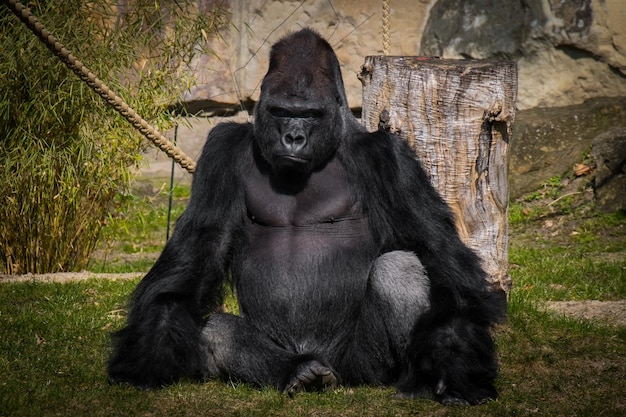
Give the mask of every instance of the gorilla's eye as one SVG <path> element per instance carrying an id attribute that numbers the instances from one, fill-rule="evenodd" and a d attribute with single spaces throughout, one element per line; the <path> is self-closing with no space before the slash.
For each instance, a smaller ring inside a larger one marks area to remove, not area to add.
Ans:
<path id="1" fill-rule="evenodd" d="M 310 119 L 317 119 L 322 118 L 324 112 L 320 109 L 301 109 L 278 107 L 270 107 L 270 113 L 273 117 L 278 118 L 287 118 Z"/>

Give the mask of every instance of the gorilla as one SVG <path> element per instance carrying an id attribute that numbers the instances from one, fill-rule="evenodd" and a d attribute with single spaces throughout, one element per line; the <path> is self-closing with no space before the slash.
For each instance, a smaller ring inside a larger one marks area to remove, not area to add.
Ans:
<path id="1" fill-rule="evenodd" d="M 190 203 L 176 223 L 175 231 L 154 265 L 132 294 L 126 326 L 113 335 L 113 352 L 107 369 L 111 381 L 155 389 L 183 378 L 201 380 L 217 378 L 261 386 L 273 386 L 290 395 L 300 391 L 330 389 L 338 384 L 395 385 L 401 398 L 427 397 L 447 405 L 476 404 L 498 396 L 494 386 L 497 370 L 491 327 L 503 317 L 506 303 L 500 293 L 489 290 L 479 258 L 459 239 L 451 212 L 430 182 L 417 157 L 403 140 L 384 131 L 368 133 L 353 116 L 347 103 L 338 60 L 330 45 L 312 29 L 304 29 L 281 38 L 271 49 L 269 68 L 263 80 L 253 123 L 222 123 L 211 130 L 194 174 Z M 240 310 L 239 316 L 220 310 L 228 286 L 234 289 Z"/>

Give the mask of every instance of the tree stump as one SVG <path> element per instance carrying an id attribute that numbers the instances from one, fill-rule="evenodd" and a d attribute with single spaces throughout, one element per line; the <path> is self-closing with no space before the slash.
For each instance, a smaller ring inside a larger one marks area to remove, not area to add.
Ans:
<path id="1" fill-rule="evenodd" d="M 362 121 L 368 130 L 386 129 L 406 140 L 417 154 L 436 189 L 440 192 L 455 214 L 456 226 L 463 241 L 480 255 L 493 288 L 507 292 L 511 289 L 511 281 L 508 271 L 508 220 L 507 215 L 509 191 L 507 177 L 509 157 L 509 142 L 515 114 L 515 103 L 517 92 L 517 68 L 514 62 L 489 60 L 457 60 L 411 57 L 367 56 L 359 77 L 364 84 Z"/>

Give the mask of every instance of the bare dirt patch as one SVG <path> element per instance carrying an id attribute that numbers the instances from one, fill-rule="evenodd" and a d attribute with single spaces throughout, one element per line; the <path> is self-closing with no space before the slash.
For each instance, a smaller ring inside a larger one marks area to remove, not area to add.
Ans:
<path id="1" fill-rule="evenodd" d="M 585 300 L 583 301 L 551 301 L 546 304 L 547 310 L 575 318 L 593 321 L 602 324 L 611 324 L 626 327 L 626 300 L 610 301 Z"/>
<path id="2" fill-rule="evenodd" d="M 94 273 L 85 271 L 83 272 L 35 274 L 13 275 L 0 275 L 0 283 L 40 282 L 49 283 L 60 283 L 82 281 L 90 279 L 109 279 L 113 280 L 122 279 L 136 279 L 146 274 L 142 272 L 134 273 Z"/>

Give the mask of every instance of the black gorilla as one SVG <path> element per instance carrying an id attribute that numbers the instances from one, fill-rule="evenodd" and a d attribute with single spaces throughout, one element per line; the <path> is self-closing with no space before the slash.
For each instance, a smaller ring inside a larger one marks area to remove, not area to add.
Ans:
<path id="1" fill-rule="evenodd" d="M 116 334 L 108 372 L 113 381 L 155 388 L 184 377 L 202 379 L 218 377 L 279 388 L 290 394 L 300 390 L 322 389 L 339 384 L 394 384 L 402 397 L 429 397 L 446 404 L 474 404 L 498 396 L 493 384 L 497 371 L 490 326 L 504 314 L 503 297 L 488 290 L 478 257 L 459 240 L 449 209 L 431 185 L 413 152 L 402 140 L 383 131 L 367 133 L 348 109 L 338 61 L 329 44 L 311 29 L 305 29 L 284 38 L 272 47 L 269 69 L 263 81 L 254 124 L 220 124 L 211 131 L 194 175 L 191 201 L 155 265 L 134 291 L 126 326 Z M 219 312 L 225 289 L 232 279 L 240 308 L 240 316 Z"/>

